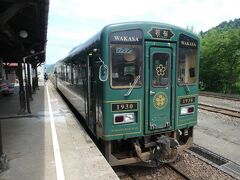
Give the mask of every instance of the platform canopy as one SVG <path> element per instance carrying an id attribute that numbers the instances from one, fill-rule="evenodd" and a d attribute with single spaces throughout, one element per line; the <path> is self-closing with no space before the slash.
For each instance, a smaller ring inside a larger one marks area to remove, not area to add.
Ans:
<path id="1" fill-rule="evenodd" d="M 49 0 L 0 0 L 0 58 L 4 61 L 2 62 L 12 63 L 20 61 L 23 57 L 28 56 L 31 54 L 36 54 L 32 59 L 33 63 L 40 63 L 45 61 L 45 52 L 47 37 L 47 28 L 49 5 Z"/>

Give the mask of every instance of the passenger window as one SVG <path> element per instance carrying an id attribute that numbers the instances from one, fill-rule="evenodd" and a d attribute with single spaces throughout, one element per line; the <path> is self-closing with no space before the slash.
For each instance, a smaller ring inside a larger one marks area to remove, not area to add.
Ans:
<path id="1" fill-rule="evenodd" d="M 65 64 L 62 64 L 61 67 L 61 79 L 65 81 L 66 79 L 66 68 Z"/>
<path id="2" fill-rule="evenodd" d="M 71 82 L 71 73 L 70 64 L 67 64 L 66 67 L 66 80 L 67 82 Z"/>
<path id="3" fill-rule="evenodd" d="M 168 71 L 169 67 L 168 66 L 170 57 L 168 53 L 154 53 L 153 56 L 153 61 L 152 78 L 153 79 L 152 82 L 153 83 L 152 85 L 153 87 L 166 86 L 168 83 Z"/>

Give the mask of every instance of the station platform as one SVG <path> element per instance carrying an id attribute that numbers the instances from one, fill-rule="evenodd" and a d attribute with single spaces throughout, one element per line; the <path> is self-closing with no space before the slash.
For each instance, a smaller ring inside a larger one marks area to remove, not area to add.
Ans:
<path id="1" fill-rule="evenodd" d="M 6 155 L 9 161 L 8 164 L 9 168 L 0 174 L 0 179 L 7 180 L 14 179 L 23 180 L 38 180 L 67 179 L 72 180 L 91 179 L 119 179 L 111 167 L 105 159 L 94 143 L 71 112 L 53 86 L 49 80 L 44 86 L 43 82 L 39 82 L 40 88 L 33 96 L 33 101 L 30 102 L 32 114 L 28 115 L 17 116 L 19 106 L 18 91 L 16 86 L 15 94 L 7 96 L 0 96 L 0 117 L 2 125 L 2 131 L 3 151 Z"/>

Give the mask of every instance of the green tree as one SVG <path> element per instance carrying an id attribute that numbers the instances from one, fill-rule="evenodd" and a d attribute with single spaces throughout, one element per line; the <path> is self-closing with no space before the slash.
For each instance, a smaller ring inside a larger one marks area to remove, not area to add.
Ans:
<path id="1" fill-rule="evenodd" d="M 235 92 L 240 89 L 237 89 L 237 82 L 240 81 L 239 76 L 240 78 L 240 29 L 230 29 L 223 34 L 223 35 L 225 39 L 225 50 L 222 54 L 226 63 L 226 80 L 227 80 L 226 84 L 228 93 Z"/>
<path id="2" fill-rule="evenodd" d="M 231 28 L 227 27 L 225 28 L 217 29 L 213 29 L 204 34 L 201 40 L 201 55 L 200 60 L 201 58 L 200 71 L 200 80 L 204 86 L 205 90 L 211 91 L 232 93 L 240 92 L 240 88 L 236 86 L 239 81 L 240 73 L 240 28 Z"/>

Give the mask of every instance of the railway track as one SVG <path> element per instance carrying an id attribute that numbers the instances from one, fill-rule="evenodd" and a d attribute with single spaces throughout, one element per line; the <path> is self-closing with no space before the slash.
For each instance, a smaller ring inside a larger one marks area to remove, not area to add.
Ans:
<path id="1" fill-rule="evenodd" d="M 123 180 L 127 179 L 136 180 L 137 178 L 129 171 L 127 166 L 116 166 L 118 167 L 113 167 L 113 169 L 119 178 L 120 179 L 125 179 Z"/>
<path id="2" fill-rule="evenodd" d="M 199 109 L 206 110 L 212 112 L 218 113 L 226 115 L 233 117 L 240 118 L 240 111 L 235 110 L 226 108 L 219 107 L 205 104 L 199 103 L 198 106 Z"/>
<path id="3" fill-rule="evenodd" d="M 193 179 L 191 178 L 183 172 L 175 167 L 174 165 L 168 164 L 166 165 L 169 167 L 175 172 L 179 175 L 184 179 L 189 180 Z"/>
<path id="4" fill-rule="evenodd" d="M 225 99 L 235 101 L 240 101 L 240 96 L 233 96 L 221 94 L 210 93 L 204 92 L 199 92 L 199 94 L 200 96 L 211 97 L 222 99 Z"/>
<path id="5" fill-rule="evenodd" d="M 113 167 L 113 168 L 115 172 L 121 180 L 133 180 L 152 179 L 164 179 L 162 180 L 171 179 L 178 179 L 189 180 L 193 179 L 189 177 L 189 176 L 173 165 L 171 164 L 165 164 L 159 167 L 150 167 L 152 168 L 146 167 L 137 167 L 123 166 Z M 163 173 L 160 173 L 161 169 L 160 171 L 161 168 Z"/>

